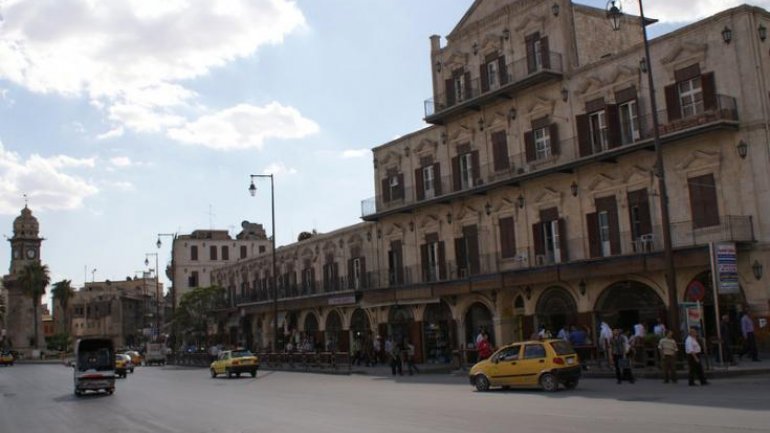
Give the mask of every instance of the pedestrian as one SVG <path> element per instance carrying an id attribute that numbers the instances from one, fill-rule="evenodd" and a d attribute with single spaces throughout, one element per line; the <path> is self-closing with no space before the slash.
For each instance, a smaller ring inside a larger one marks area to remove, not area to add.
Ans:
<path id="1" fill-rule="evenodd" d="M 559 331 L 557 335 L 557 338 L 567 341 L 571 340 L 570 339 L 570 332 L 569 327 L 565 324 Z"/>
<path id="2" fill-rule="evenodd" d="M 413 344 L 408 340 L 405 341 L 406 357 L 407 365 L 408 369 L 408 373 L 410 376 L 413 375 L 413 372 L 419 373 L 419 369 L 415 366 L 415 348 Z"/>
<path id="3" fill-rule="evenodd" d="M 399 375 L 403 375 L 401 353 L 401 349 L 399 344 L 393 343 L 390 338 L 389 340 L 391 348 L 389 352 L 392 373 L 395 377 L 397 371 Z M 386 345 L 387 348 L 387 342 Z"/>
<path id="4" fill-rule="evenodd" d="M 490 357 L 492 353 L 492 349 L 487 334 L 483 334 L 481 342 L 477 345 L 478 355 L 478 360 L 480 361 L 486 359 Z"/>
<path id="5" fill-rule="evenodd" d="M 377 335 L 373 343 L 373 354 L 372 365 L 376 366 L 381 360 L 381 355 L 382 345 L 381 336 Z"/>
<path id="6" fill-rule="evenodd" d="M 653 328 L 653 333 L 657 336 L 661 338 L 662 338 L 667 334 L 667 330 L 665 325 L 662 320 L 662 319 L 658 318 L 656 324 Z"/>
<path id="7" fill-rule="evenodd" d="M 744 348 L 739 358 L 742 358 L 743 356 L 748 354 L 755 363 L 759 361 L 754 328 L 753 318 L 748 310 L 744 310 L 741 320 L 741 329 L 744 340 Z"/>
<path id="8" fill-rule="evenodd" d="M 628 357 L 628 353 L 630 349 L 628 338 L 622 334 L 620 328 L 613 329 L 613 335 L 609 342 L 609 352 L 613 364 L 615 368 L 615 372 L 617 383 L 621 384 L 623 380 L 628 380 L 632 385 L 635 381 L 631 369 L 630 361 Z"/>
<path id="9" fill-rule="evenodd" d="M 726 314 L 722 316 L 720 323 L 720 333 L 722 345 L 722 362 L 726 364 L 733 364 L 734 361 L 731 348 L 733 340 L 733 335 L 732 328 L 729 315 Z"/>
<path id="10" fill-rule="evenodd" d="M 601 367 L 601 360 L 607 360 L 607 361 L 611 358 L 611 354 L 609 352 L 609 342 L 612 337 L 613 332 L 608 324 L 604 320 L 600 324 L 599 332 L 598 345 L 597 349 L 599 353 L 598 354 L 597 367 Z M 609 368 L 609 361 L 608 366 Z"/>
<path id="11" fill-rule="evenodd" d="M 539 340 L 543 340 L 552 338 L 552 334 L 551 333 L 545 326 L 546 325 L 541 325 L 538 332 L 538 338 Z"/>
<path id="12" fill-rule="evenodd" d="M 659 340 L 658 347 L 661 358 L 661 364 L 664 375 L 664 383 L 668 383 L 672 381 L 677 384 L 676 367 L 676 359 L 678 351 L 678 346 L 676 341 L 673 337 L 673 331 L 668 330 L 665 336 Z"/>
<path id="13" fill-rule="evenodd" d="M 689 378 L 689 386 L 695 386 L 695 379 L 697 377 L 701 385 L 708 385 L 703 369 L 702 362 L 702 358 L 703 350 L 698 338 L 698 329 L 692 326 L 689 330 L 689 334 L 685 341 L 685 350 L 688 362 Z"/>
<path id="14" fill-rule="evenodd" d="M 362 357 L 361 350 L 361 344 L 360 337 L 356 336 L 353 341 L 352 347 L 353 353 L 353 359 L 352 364 L 360 366 Z"/>
<path id="15" fill-rule="evenodd" d="M 475 345 L 478 346 L 483 338 L 483 337 L 486 332 L 486 328 L 485 326 L 481 326 L 475 340 Z"/>

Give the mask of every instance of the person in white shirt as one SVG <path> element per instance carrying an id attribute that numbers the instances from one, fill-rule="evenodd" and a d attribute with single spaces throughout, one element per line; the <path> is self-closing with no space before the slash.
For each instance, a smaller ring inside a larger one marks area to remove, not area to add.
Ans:
<path id="1" fill-rule="evenodd" d="M 695 386 L 695 378 L 697 377 L 701 385 L 708 385 L 703 369 L 702 362 L 702 357 L 703 351 L 698 338 L 698 329 L 692 326 L 689 330 L 689 334 L 685 341 L 685 351 L 687 359 L 689 372 L 689 386 Z"/>
<path id="2" fill-rule="evenodd" d="M 653 329 L 654 334 L 659 337 L 663 338 L 666 334 L 667 329 L 660 318 L 657 322 Z"/>

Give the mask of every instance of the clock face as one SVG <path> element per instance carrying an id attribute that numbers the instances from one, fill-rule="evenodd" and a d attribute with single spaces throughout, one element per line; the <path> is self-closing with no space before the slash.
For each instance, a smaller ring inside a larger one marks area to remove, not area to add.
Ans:
<path id="1" fill-rule="evenodd" d="M 13 255 L 14 259 L 16 259 L 20 258 L 21 254 L 19 249 L 14 249 L 13 251 Z"/>
<path id="2" fill-rule="evenodd" d="M 26 251 L 26 255 L 28 259 L 34 259 L 36 255 L 36 251 L 33 249 L 27 249 Z"/>

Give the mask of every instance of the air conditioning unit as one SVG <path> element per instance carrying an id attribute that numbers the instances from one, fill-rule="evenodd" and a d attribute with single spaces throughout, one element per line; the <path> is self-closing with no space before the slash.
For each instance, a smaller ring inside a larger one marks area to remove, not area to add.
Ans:
<path id="1" fill-rule="evenodd" d="M 546 256 L 541 254 L 537 254 L 539 255 L 536 255 L 536 265 L 541 266 L 545 265 L 546 263 Z"/>

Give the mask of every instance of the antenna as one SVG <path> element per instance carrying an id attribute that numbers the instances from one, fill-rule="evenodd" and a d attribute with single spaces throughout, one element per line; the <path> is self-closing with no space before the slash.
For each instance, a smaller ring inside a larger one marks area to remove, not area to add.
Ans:
<path id="1" fill-rule="evenodd" d="M 213 224 L 213 219 L 215 215 L 215 214 L 213 211 L 213 207 L 210 203 L 208 212 L 209 220 L 210 230 L 213 230 L 214 229 Z"/>
<path id="2" fill-rule="evenodd" d="M 25 208 L 27 208 L 28 204 L 28 196 L 25 192 L 25 194 L 23 194 L 23 196 L 25 204 Z"/>

